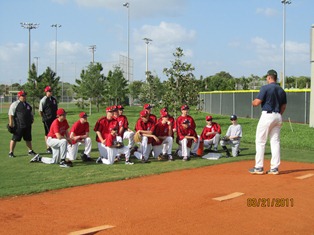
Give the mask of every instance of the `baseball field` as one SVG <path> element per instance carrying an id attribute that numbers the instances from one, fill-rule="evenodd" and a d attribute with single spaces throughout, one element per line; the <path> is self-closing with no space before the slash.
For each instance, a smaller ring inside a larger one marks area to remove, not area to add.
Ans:
<path id="1" fill-rule="evenodd" d="M 247 170 L 254 165 L 254 137 L 257 120 L 239 118 L 244 134 L 240 157 L 215 160 L 195 158 L 185 163 L 178 159 L 173 162 L 153 161 L 149 164 L 141 164 L 134 159 L 135 165 L 129 166 L 121 162 L 111 166 L 75 160 L 73 168 L 64 169 L 56 165 L 51 166 L 37 163 L 28 163 L 31 157 L 26 154 L 27 150 L 24 142 L 18 143 L 15 153 L 16 158 L 7 158 L 10 134 L 5 129 L 7 114 L 1 114 L 0 137 L 1 141 L 0 190 L 0 220 L 1 234 L 158 234 L 314 234 L 314 165 L 312 139 L 314 130 L 305 125 L 284 123 L 282 130 L 282 161 L 279 175 L 250 175 Z M 38 116 L 33 127 L 33 140 L 34 150 L 44 155 L 43 128 Z M 204 119 L 206 113 L 192 111 L 191 115 L 195 118 L 199 133 L 205 124 Z M 130 126 L 134 126 L 140 107 L 127 109 L 125 113 L 129 118 Z M 215 121 L 221 125 L 224 133 L 230 123 L 228 117 L 213 115 Z M 77 119 L 78 110 L 74 108 L 69 111 L 68 118 L 70 125 Z M 94 114 L 88 119 L 92 127 L 100 114 Z M 268 147 L 264 166 L 268 171 L 270 154 Z M 96 159 L 98 154 L 96 144 L 93 143 L 92 157 Z"/>

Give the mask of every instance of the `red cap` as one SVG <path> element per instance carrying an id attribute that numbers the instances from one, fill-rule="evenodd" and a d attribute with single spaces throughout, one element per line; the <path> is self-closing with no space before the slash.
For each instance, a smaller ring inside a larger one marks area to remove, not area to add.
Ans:
<path id="1" fill-rule="evenodd" d="M 190 123 L 189 119 L 185 119 L 182 123 L 183 124 L 190 124 Z"/>
<path id="2" fill-rule="evenodd" d="M 113 110 L 112 106 L 110 106 L 106 108 L 106 112 L 113 112 Z"/>
<path id="3" fill-rule="evenodd" d="M 117 105 L 117 108 L 120 110 L 125 108 L 121 105 Z"/>
<path id="4" fill-rule="evenodd" d="M 151 109 L 153 107 L 149 104 L 146 104 L 142 107 L 145 109 Z"/>
<path id="5" fill-rule="evenodd" d="M 167 108 L 165 107 L 160 110 L 160 111 L 161 116 L 163 112 L 168 112 Z"/>
<path id="6" fill-rule="evenodd" d="M 168 112 L 162 112 L 161 115 L 161 117 L 168 117 L 168 115 L 169 117 Z"/>
<path id="7" fill-rule="evenodd" d="M 65 115 L 66 113 L 64 109 L 62 108 L 60 108 L 58 109 L 56 115 L 57 113 L 57 116 Z"/>
<path id="8" fill-rule="evenodd" d="M 212 116 L 206 116 L 206 121 L 212 121 Z"/>
<path id="9" fill-rule="evenodd" d="M 79 115 L 80 118 L 87 118 L 88 116 L 86 112 L 81 112 Z"/>
<path id="10" fill-rule="evenodd" d="M 51 92 L 52 90 L 50 86 L 46 86 L 44 90 L 46 92 Z"/>
<path id="11" fill-rule="evenodd" d="M 147 110 L 146 111 L 145 109 L 141 111 L 140 114 L 141 117 L 145 117 L 149 114 Z"/>
<path id="12" fill-rule="evenodd" d="M 17 95 L 18 95 L 18 97 L 22 96 L 26 96 L 28 94 L 24 91 L 22 90 L 20 91 L 19 91 Z"/>
<path id="13" fill-rule="evenodd" d="M 181 108 L 181 110 L 188 110 L 189 108 L 189 106 L 187 105 L 182 105 Z"/>
<path id="14" fill-rule="evenodd" d="M 116 105 L 114 105 L 111 107 L 114 112 L 117 111 L 118 111 L 118 106 Z"/>

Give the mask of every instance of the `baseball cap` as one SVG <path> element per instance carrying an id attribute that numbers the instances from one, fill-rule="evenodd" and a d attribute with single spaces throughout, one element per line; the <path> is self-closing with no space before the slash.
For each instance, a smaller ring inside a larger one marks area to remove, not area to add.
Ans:
<path id="1" fill-rule="evenodd" d="M 50 86 L 46 86 L 44 90 L 46 92 L 51 92 L 52 90 Z"/>
<path id="2" fill-rule="evenodd" d="M 120 109 L 124 109 L 125 108 L 121 105 L 117 105 L 117 109 L 122 110 Z"/>
<path id="3" fill-rule="evenodd" d="M 168 112 L 167 108 L 165 107 L 160 110 L 160 111 L 161 116 L 163 112 Z"/>
<path id="4" fill-rule="evenodd" d="M 187 105 L 182 105 L 181 108 L 181 110 L 188 110 L 189 108 L 189 106 Z"/>
<path id="5" fill-rule="evenodd" d="M 87 118 L 88 116 L 86 112 L 81 112 L 79 115 L 80 118 Z"/>
<path id="6" fill-rule="evenodd" d="M 237 116 L 234 114 L 230 116 L 230 120 L 237 120 Z"/>
<path id="7" fill-rule="evenodd" d="M 146 111 L 145 109 L 141 111 L 140 114 L 141 117 L 145 117 L 149 114 L 147 110 Z"/>
<path id="8" fill-rule="evenodd" d="M 206 121 L 212 121 L 212 116 L 206 116 Z"/>
<path id="9" fill-rule="evenodd" d="M 272 69 L 268 71 L 267 74 L 268 75 L 273 75 L 277 77 L 277 72 L 274 70 Z"/>
<path id="10" fill-rule="evenodd" d="M 64 109 L 62 108 L 60 108 L 58 109 L 56 115 L 57 113 L 57 116 L 65 115 L 66 113 Z"/>
<path id="11" fill-rule="evenodd" d="M 161 117 L 168 117 L 168 115 L 169 117 L 168 112 L 165 111 L 161 113 Z"/>
<path id="12" fill-rule="evenodd" d="M 146 104 L 142 107 L 145 109 L 151 109 L 153 107 L 149 104 Z"/>
<path id="13" fill-rule="evenodd" d="M 115 111 L 119 110 L 118 109 L 118 107 L 119 106 L 116 105 L 112 106 L 112 110 Z"/>
<path id="14" fill-rule="evenodd" d="M 184 124 L 190 124 L 190 121 L 187 119 L 186 119 L 181 123 Z"/>
<path id="15" fill-rule="evenodd" d="M 113 106 L 110 106 L 106 108 L 106 112 L 113 112 L 114 111 L 112 107 Z"/>
<path id="16" fill-rule="evenodd" d="M 18 97 L 22 96 L 26 96 L 28 94 L 24 91 L 22 90 L 20 91 L 19 91 L 17 95 L 18 95 Z"/>

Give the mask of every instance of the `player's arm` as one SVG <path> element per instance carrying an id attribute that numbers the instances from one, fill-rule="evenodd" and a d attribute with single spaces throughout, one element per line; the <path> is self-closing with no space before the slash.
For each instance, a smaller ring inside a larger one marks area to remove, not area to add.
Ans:
<path id="1" fill-rule="evenodd" d="M 286 104 L 282 104 L 284 105 L 281 105 L 280 109 L 280 113 L 281 115 L 285 112 L 286 106 Z"/>
<path id="2" fill-rule="evenodd" d="M 252 101 L 252 106 L 257 107 L 255 106 L 259 106 L 262 102 L 263 101 L 257 98 Z"/>

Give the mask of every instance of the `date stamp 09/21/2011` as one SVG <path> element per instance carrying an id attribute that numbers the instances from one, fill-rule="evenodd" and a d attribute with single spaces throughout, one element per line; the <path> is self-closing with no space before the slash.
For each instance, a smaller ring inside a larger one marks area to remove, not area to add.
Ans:
<path id="1" fill-rule="evenodd" d="M 294 198 L 247 198 L 247 206 L 250 207 L 294 207 Z"/>

